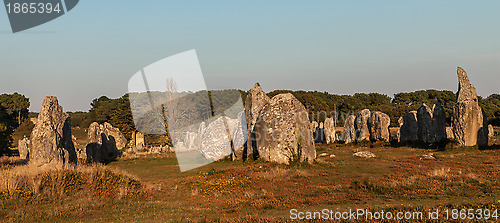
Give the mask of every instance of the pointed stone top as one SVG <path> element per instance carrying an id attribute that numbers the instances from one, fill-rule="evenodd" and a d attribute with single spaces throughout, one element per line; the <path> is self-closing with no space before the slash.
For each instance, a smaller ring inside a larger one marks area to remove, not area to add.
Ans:
<path id="1" fill-rule="evenodd" d="M 260 83 L 258 81 L 254 86 L 254 88 L 259 87 L 261 87 Z"/>
<path id="2" fill-rule="evenodd" d="M 470 101 L 472 100 L 477 101 L 477 95 L 475 87 L 471 84 L 470 83 L 469 79 L 465 70 L 458 66 L 457 71 L 457 72 L 459 83 L 457 95 L 457 101 Z"/>
<path id="3" fill-rule="evenodd" d="M 53 114 L 54 111 L 59 113 L 63 113 L 63 111 L 62 107 L 58 104 L 58 100 L 56 96 L 47 96 L 44 100 L 42 104 L 42 107 L 39 116 L 39 119 L 45 115 L 49 114 Z M 43 114 L 41 117 L 40 114 L 44 113 Z"/>

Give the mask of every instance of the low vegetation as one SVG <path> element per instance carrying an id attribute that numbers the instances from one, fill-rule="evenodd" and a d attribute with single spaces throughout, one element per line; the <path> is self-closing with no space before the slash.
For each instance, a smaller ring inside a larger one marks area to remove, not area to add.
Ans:
<path id="1" fill-rule="evenodd" d="M 425 149 L 406 147 L 394 147 L 387 143 L 375 143 L 365 142 L 360 144 L 317 144 L 318 159 L 314 164 L 294 165 L 283 165 L 259 161 L 242 162 L 226 159 L 186 172 L 180 172 L 175 153 L 140 155 L 122 158 L 105 166 L 84 166 L 77 168 L 43 170 L 30 167 L 15 159 L 4 160 L 0 189 L 1 195 L 0 221 L 96 221 L 100 222 L 121 221 L 184 222 L 290 222 L 290 208 L 305 211 L 317 211 L 325 208 L 340 211 L 359 208 L 367 208 L 374 211 L 425 211 L 429 209 L 476 208 L 496 209 L 500 204 L 500 170 L 496 162 L 500 157 L 500 149 L 493 145 L 487 148 L 461 147 L 452 144 L 440 149 Z M 357 151 L 370 151 L 378 156 L 369 159 L 352 156 Z M 436 159 L 428 159 L 422 155 L 429 155 Z M 498 142 L 498 135 L 493 141 Z"/>

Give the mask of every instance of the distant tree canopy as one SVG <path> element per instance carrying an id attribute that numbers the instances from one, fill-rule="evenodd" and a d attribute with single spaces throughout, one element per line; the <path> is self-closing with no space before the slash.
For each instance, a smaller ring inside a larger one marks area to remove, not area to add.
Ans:
<path id="1" fill-rule="evenodd" d="M 4 94 L 0 95 L 0 105 L 5 108 L 6 111 L 11 118 L 15 120 L 16 125 L 15 127 L 19 126 L 25 118 L 26 119 L 27 119 L 29 111 L 28 110 L 30 103 L 28 98 L 16 92 L 17 93 L 9 94 Z"/>
<path id="2" fill-rule="evenodd" d="M 30 105 L 29 99 L 22 95 L 18 93 L 14 93 L 12 94 L 4 94 L 0 95 L 0 155 L 8 152 L 12 142 L 12 135 L 13 131 L 23 123 L 28 117 L 28 109 Z"/>
<path id="3" fill-rule="evenodd" d="M 0 156 L 4 155 L 3 154 L 8 152 L 12 141 L 12 132 L 13 130 L 10 119 L 10 116 L 4 107 L 0 105 Z"/>
<path id="4" fill-rule="evenodd" d="M 327 117 L 335 117 L 335 111 L 337 111 L 337 119 L 340 126 L 342 126 L 344 121 L 347 116 L 352 114 L 356 115 L 361 110 L 366 108 L 372 111 L 380 111 L 386 113 L 391 119 L 391 126 L 398 126 L 398 119 L 403 115 L 411 111 L 416 110 L 424 103 L 432 107 L 437 100 L 442 104 L 446 114 L 448 123 L 451 123 L 451 116 L 453 111 L 453 107 L 456 103 L 456 94 L 451 91 L 427 90 L 399 93 L 395 94 L 393 99 L 386 95 L 377 93 L 357 93 L 353 95 L 340 95 L 330 94 L 327 92 L 307 91 L 275 90 L 266 94 L 270 97 L 283 93 L 291 93 L 308 109 L 311 120 L 322 121 Z M 500 127 L 500 95 L 494 94 L 485 99 L 479 98 L 479 103 L 485 112 L 490 123 Z"/>
<path id="5" fill-rule="evenodd" d="M 131 139 L 132 132 L 135 130 L 135 127 L 130 107 L 129 98 L 128 94 L 126 94 L 119 98 L 115 99 L 111 99 L 105 96 L 93 100 L 91 104 L 91 109 L 88 114 L 88 117 L 84 119 L 83 117 L 84 115 L 79 113 L 73 114 L 74 117 L 78 117 L 79 121 L 83 121 L 80 123 L 87 127 L 93 122 L 97 122 L 101 124 L 107 122 L 120 129 L 127 139 Z"/>
<path id="6" fill-rule="evenodd" d="M 372 111 L 380 111 L 389 115 L 391 119 L 391 126 L 398 126 L 398 118 L 410 111 L 416 110 L 424 103 L 431 107 L 438 100 L 444 108 L 447 118 L 447 123 L 451 122 L 452 109 L 456 102 L 456 94 L 450 91 L 426 90 L 398 93 L 392 98 L 386 95 L 377 93 L 357 93 L 353 95 L 341 95 L 331 94 L 327 92 L 307 91 L 276 90 L 266 94 L 270 97 L 283 93 L 291 93 L 305 106 L 309 113 L 310 119 L 322 122 L 327 117 L 337 117 L 338 126 L 342 126 L 345 119 L 350 114 L 356 115 L 361 110 L 366 108 Z M 119 98 L 113 99 L 103 96 L 92 100 L 90 112 L 68 112 L 72 121 L 72 126 L 86 128 L 94 121 L 100 123 L 108 122 L 119 129 L 129 140 L 135 128 L 129 101 L 129 94 L 125 95 Z M 24 120 L 37 116 L 37 113 L 29 112 L 29 99 L 18 93 L 0 95 L 0 153 L 7 151 L 12 141 L 12 132 L 22 124 Z M 235 97 L 239 94 L 245 102 L 248 91 L 231 91 L 234 92 L 211 91 L 213 109 L 207 113 L 218 114 L 222 112 L 228 113 L 228 109 L 236 102 Z M 478 100 L 490 124 L 500 126 L 500 94 L 493 94 L 484 99 L 479 96 Z M 197 105 L 199 101 L 207 101 L 206 91 L 199 94 L 195 94 L 182 101 L 184 107 L 188 106 L 187 100 Z M 183 110 L 189 110 L 189 106 Z"/>

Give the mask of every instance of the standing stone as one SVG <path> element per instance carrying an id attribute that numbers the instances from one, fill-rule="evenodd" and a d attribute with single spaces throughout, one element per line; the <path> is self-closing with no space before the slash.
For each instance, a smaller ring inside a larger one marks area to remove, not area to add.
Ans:
<path id="1" fill-rule="evenodd" d="M 231 154 L 231 146 L 230 144 L 232 139 L 228 136 L 224 122 L 224 119 L 226 119 L 226 124 L 228 118 L 224 116 L 220 116 L 207 125 L 206 129 L 202 137 L 200 151 L 207 160 L 217 160 L 222 158 L 230 154 Z"/>
<path id="2" fill-rule="evenodd" d="M 127 141 L 125 137 L 118 128 L 113 127 L 110 123 L 105 122 L 103 126 L 105 130 L 107 133 L 109 139 L 114 141 L 115 144 L 117 149 L 121 150 L 122 149 L 127 145 Z"/>
<path id="3" fill-rule="evenodd" d="M 28 138 L 24 137 L 23 139 L 18 141 L 18 148 L 19 154 L 21 159 L 27 160 L 29 159 L 29 155 L 30 149 L 29 150 L 30 144 L 30 140 Z"/>
<path id="4" fill-rule="evenodd" d="M 311 134 L 313 142 L 314 141 L 316 141 L 317 129 L 319 126 L 317 122 L 316 121 L 312 121 L 311 124 L 311 126 L 310 127 L 312 132 L 311 133 L 313 134 Z"/>
<path id="5" fill-rule="evenodd" d="M 370 133 L 370 139 L 374 141 L 387 141 L 387 143 L 390 139 L 390 134 L 389 130 L 390 122 L 390 118 L 387 114 L 377 111 L 371 113 L 371 116 L 369 121 Z"/>
<path id="6" fill-rule="evenodd" d="M 443 108 L 439 102 L 436 102 L 431 110 L 425 103 L 420 107 L 417 112 L 418 128 L 418 141 L 426 143 L 434 143 L 439 142 L 447 138 L 446 133 L 446 117 L 445 112 Z"/>
<path id="7" fill-rule="evenodd" d="M 144 134 L 140 132 L 136 132 L 135 144 L 136 148 L 141 149 L 145 148 L 145 136 Z"/>
<path id="8" fill-rule="evenodd" d="M 258 118 L 251 136 L 256 141 L 258 156 L 265 160 L 269 161 L 288 164 L 290 160 L 294 160 L 307 161 L 311 163 L 316 157 L 316 152 L 315 147 L 310 135 L 311 133 L 308 113 L 303 104 L 299 101 L 290 93 L 276 95 L 272 98 L 267 105 L 264 106 Z"/>
<path id="9" fill-rule="evenodd" d="M 370 111 L 369 109 L 365 109 L 361 111 L 359 116 L 355 119 L 356 139 L 356 141 L 370 140 L 370 134 L 369 130 L 368 123 L 370 116 Z"/>
<path id="10" fill-rule="evenodd" d="M 432 125 L 432 111 L 425 103 L 417 110 L 418 130 L 418 141 L 426 143 L 432 143 L 434 139 L 434 135 Z"/>
<path id="11" fill-rule="evenodd" d="M 315 143 L 324 143 L 326 141 L 325 136 L 324 130 L 324 126 L 323 122 L 320 122 L 318 127 L 316 129 L 314 137 L 315 141 Z"/>
<path id="12" fill-rule="evenodd" d="M 324 130 L 326 141 L 327 144 L 334 143 L 336 140 L 336 134 L 335 123 L 334 118 L 326 118 L 324 124 Z"/>
<path id="13" fill-rule="evenodd" d="M 436 101 L 433 107 L 433 128 L 434 128 L 432 132 L 434 133 L 434 142 L 440 142 L 446 139 L 447 139 L 446 126 L 446 114 L 444 109 L 441 104 L 441 103 Z"/>
<path id="14" fill-rule="evenodd" d="M 488 125 L 488 136 L 491 138 L 493 138 L 495 134 L 494 129 L 492 125 Z"/>
<path id="15" fill-rule="evenodd" d="M 119 129 L 115 128 L 110 124 L 106 122 L 102 125 L 98 124 L 97 122 L 93 122 L 89 127 L 88 131 L 88 143 L 85 150 L 86 154 L 86 158 L 88 162 L 105 162 L 114 160 L 120 153 L 119 149 L 124 148 L 127 142 L 125 138 Z"/>
<path id="16" fill-rule="evenodd" d="M 453 108 L 453 113 L 452 120 L 455 139 L 461 146 L 488 145 L 487 129 L 487 125 L 485 125 L 486 119 L 483 120 L 483 112 L 479 105 L 475 87 L 471 84 L 465 71 L 461 67 L 457 67 L 457 72 L 459 83 L 457 95 L 457 103 Z"/>
<path id="17" fill-rule="evenodd" d="M 355 122 L 356 116 L 352 115 L 349 115 L 344 124 L 344 140 L 345 144 L 354 142 L 355 141 L 356 133 L 355 126 Z"/>
<path id="18" fill-rule="evenodd" d="M 58 103 L 56 96 L 47 96 L 44 100 L 41 110 L 38 116 L 38 120 L 31 134 L 30 140 L 31 142 L 30 155 L 29 153 L 30 162 L 36 165 L 42 165 L 52 163 L 63 164 L 76 163 L 77 158 L 73 142 L 71 136 L 71 123 L 69 115 L 63 112 L 63 108 Z"/>
<path id="19" fill-rule="evenodd" d="M 400 130 L 399 132 L 400 138 L 399 142 L 403 143 L 410 142 L 414 142 L 418 141 L 418 132 L 417 111 L 411 111 L 403 116 L 400 120 Z"/>
<path id="20" fill-rule="evenodd" d="M 256 137 L 251 136 L 256 122 L 264 106 L 269 103 L 270 99 L 263 91 L 259 83 L 256 83 L 253 88 L 250 89 L 246 98 L 245 105 L 245 112 L 247 127 L 247 133 L 248 137 L 246 145 L 243 151 L 243 161 L 251 157 L 255 159 L 256 157 L 255 152 L 257 152 L 256 142 L 254 141 Z"/>
<path id="21" fill-rule="evenodd" d="M 452 140 L 454 140 L 453 128 L 451 127 L 446 127 L 446 135 L 447 139 Z"/>

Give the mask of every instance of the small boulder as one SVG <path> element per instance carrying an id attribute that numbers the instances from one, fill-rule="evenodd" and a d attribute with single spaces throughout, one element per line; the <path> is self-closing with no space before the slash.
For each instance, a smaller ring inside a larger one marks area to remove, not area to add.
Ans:
<path id="1" fill-rule="evenodd" d="M 368 151 L 359 151 L 361 152 L 357 152 L 352 155 L 355 156 L 365 158 L 373 158 L 377 156 L 373 153 Z"/>

